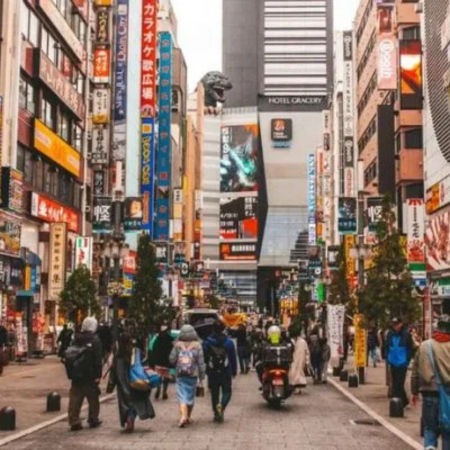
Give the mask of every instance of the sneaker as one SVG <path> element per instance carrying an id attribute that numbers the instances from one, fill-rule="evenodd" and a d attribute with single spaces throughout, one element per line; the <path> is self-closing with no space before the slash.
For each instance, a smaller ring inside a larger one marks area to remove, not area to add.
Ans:
<path id="1" fill-rule="evenodd" d="M 102 425 L 102 421 L 98 420 L 97 421 L 91 422 L 89 424 L 90 428 L 97 428 L 101 426 Z"/>
<path id="2" fill-rule="evenodd" d="M 217 404 L 216 409 L 218 419 L 218 423 L 223 423 L 223 407 L 221 403 Z"/>
<path id="3" fill-rule="evenodd" d="M 74 432 L 83 430 L 83 426 L 80 424 L 76 424 L 71 426 L 70 431 Z"/>

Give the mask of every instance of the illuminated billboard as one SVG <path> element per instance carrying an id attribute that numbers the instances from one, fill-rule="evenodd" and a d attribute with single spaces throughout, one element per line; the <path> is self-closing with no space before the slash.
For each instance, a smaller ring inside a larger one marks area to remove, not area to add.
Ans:
<path id="1" fill-rule="evenodd" d="M 258 201 L 258 197 L 244 197 L 234 198 L 226 197 L 220 199 L 220 240 L 253 239 L 257 239 L 258 235 L 258 219 L 257 215 Z"/>
<path id="2" fill-rule="evenodd" d="M 258 148 L 259 144 L 258 139 L 258 125 L 254 124 L 242 125 L 226 126 L 222 127 L 221 132 L 220 187 L 221 192 L 244 192 L 257 191 Z"/>
<path id="3" fill-rule="evenodd" d="M 400 97 L 401 109 L 422 109 L 422 55 L 421 40 L 404 40 L 400 42 L 400 91 L 401 95 Z"/>

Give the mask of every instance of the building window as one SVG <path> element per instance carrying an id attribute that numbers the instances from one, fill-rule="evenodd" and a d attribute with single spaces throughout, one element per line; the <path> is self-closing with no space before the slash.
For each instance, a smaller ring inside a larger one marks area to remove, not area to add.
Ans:
<path id="1" fill-rule="evenodd" d="M 365 186 L 369 185 L 377 176 L 377 160 L 374 160 L 368 167 L 365 171 L 364 174 L 364 180 Z"/>
<path id="2" fill-rule="evenodd" d="M 404 134 L 404 148 L 407 149 L 422 149 L 423 147 L 423 135 L 422 128 L 416 128 L 414 129 L 406 130 Z"/>
<path id="3" fill-rule="evenodd" d="M 35 47 L 38 47 L 39 42 L 38 37 L 39 39 L 39 21 L 37 17 L 28 7 L 23 1 L 22 3 L 22 13 L 23 17 L 22 24 L 22 33 L 27 40 L 31 44 Z"/>
<path id="4" fill-rule="evenodd" d="M 47 126 L 53 130 L 54 128 L 55 107 L 51 102 L 44 98 L 41 104 L 42 104 L 41 117 L 43 121 Z"/>
<path id="5" fill-rule="evenodd" d="M 43 190 L 46 192 L 51 194 L 52 183 L 52 179 L 54 172 L 50 164 L 45 162 L 44 165 L 44 183 Z"/>
<path id="6" fill-rule="evenodd" d="M 52 182 L 51 187 L 51 193 L 54 197 L 58 197 L 59 195 L 59 174 L 57 169 L 53 167 L 50 168 L 52 174 L 51 178 Z"/>
<path id="7" fill-rule="evenodd" d="M 44 164 L 43 160 L 39 156 L 34 162 L 34 174 L 33 185 L 37 190 L 42 191 L 44 187 Z"/>
<path id="8" fill-rule="evenodd" d="M 24 162 L 24 167 L 23 171 L 24 175 L 24 179 L 27 183 L 32 184 L 33 180 L 33 160 L 32 155 L 30 151 L 26 151 L 25 153 Z"/>
<path id="9" fill-rule="evenodd" d="M 75 124 L 73 125 L 72 136 L 72 145 L 79 153 L 83 153 L 83 131 L 81 127 Z"/>
<path id="10" fill-rule="evenodd" d="M 70 196 L 71 192 L 70 185 L 70 179 L 67 175 L 60 172 L 59 175 L 59 198 L 62 202 L 66 203 L 70 203 Z"/>
<path id="11" fill-rule="evenodd" d="M 34 115 L 36 111 L 35 94 L 35 90 L 33 86 L 21 75 L 19 82 L 19 107 L 27 110 Z"/>
<path id="12" fill-rule="evenodd" d="M 23 173 L 24 172 L 25 164 L 25 157 L 26 151 L 25 147 L 24 147 L 19 144 L 18 145 L 17 149 L 16 164 L 16 168 Z"/>
<path id="13" fill-rule="evenodd" d="M 67 142 L 70 142 L 70 135 L 69 130 L 70 132 L 71 121 L 67 114 L 61 112 L 59 115 L 58 119 L 57 134 L 61 137 Z"/>

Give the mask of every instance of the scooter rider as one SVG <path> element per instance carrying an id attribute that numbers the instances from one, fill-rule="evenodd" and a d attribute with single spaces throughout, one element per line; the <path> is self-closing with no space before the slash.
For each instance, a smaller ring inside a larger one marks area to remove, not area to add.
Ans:
<path id="1" fill-rule="evenodd" d="M 276 325 L 272 325 L 267 332 L 267 341 L 265 342 L 263 341 L 257 353 L 257 361 L 255 367 L 258 377 L 262 384 L 262 379 L 264 371 L 266 365 L 264 361 L 264 354 L 265 350 L 269 347 L 278 346 L 282 345 L 281 338 L 281 331 L 280 327 Z"/>

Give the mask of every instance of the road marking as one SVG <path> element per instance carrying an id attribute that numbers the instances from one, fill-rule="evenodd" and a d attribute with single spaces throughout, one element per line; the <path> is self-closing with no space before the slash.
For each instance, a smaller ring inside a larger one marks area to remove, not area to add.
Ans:
<path id="1" fill-rule="evenodd" d="M 395 435 L 411 447 L 417 450 L 423 450 L 423 445 L 396 427 L 377 413 L 364 403 L 358 399 L 336 381 L 330 377 L 327 381 L 330 383 L 339 391 L 350 400 L 360 408 L 368 415 L 378 422 L 390 432 Z"/>
<path id="2" fill-rule="evenodd" d="M 68 418 L 68 413 L 63 414 L 24 430 L 7 437 L 0 440 L 0 447 L 39 431 L 50 426 L 62 421 Z M 103 403 L 109 400 L 115 396 L 114 394 L 110 394 L 105 396 L 100 399 L 100 403 Z M 82 409 L 82 411 L 86 410 L 89 407 L 86 404 Z"/>

